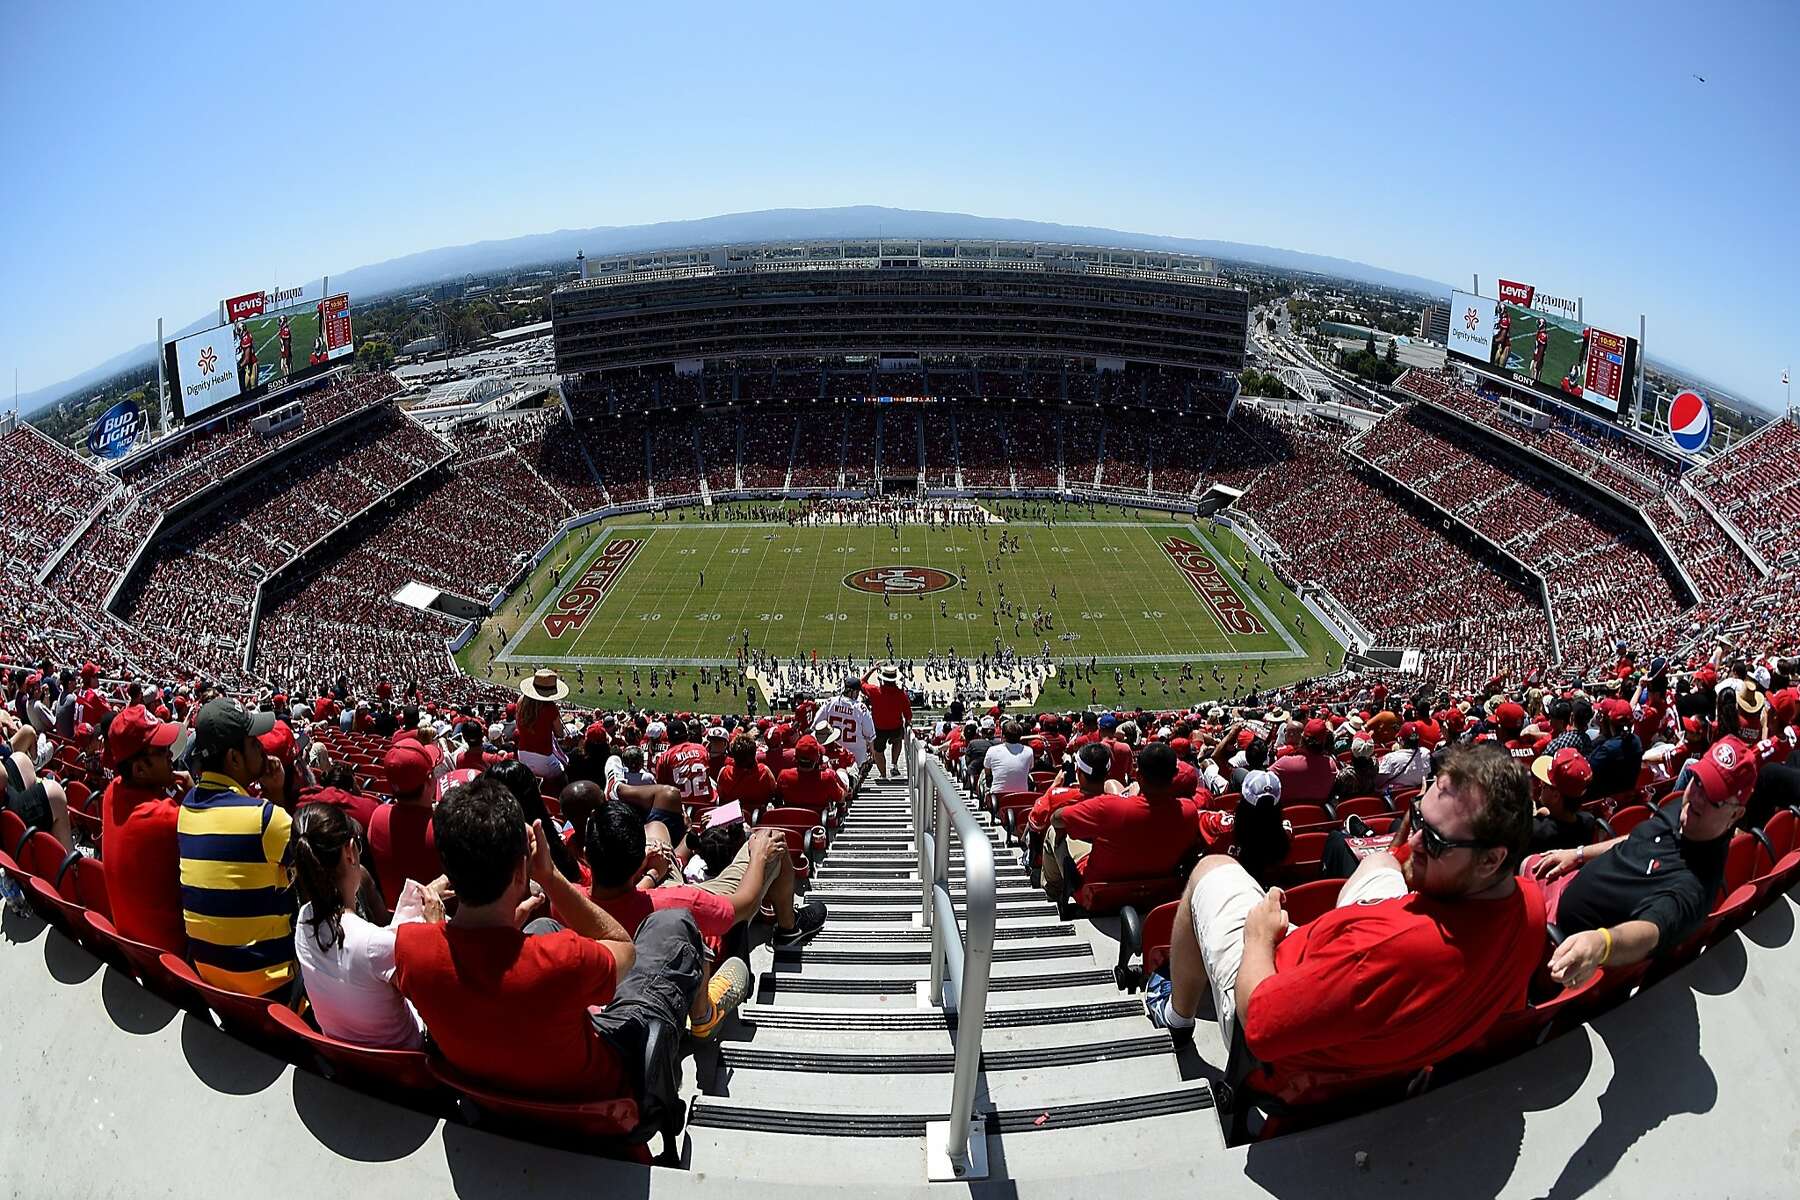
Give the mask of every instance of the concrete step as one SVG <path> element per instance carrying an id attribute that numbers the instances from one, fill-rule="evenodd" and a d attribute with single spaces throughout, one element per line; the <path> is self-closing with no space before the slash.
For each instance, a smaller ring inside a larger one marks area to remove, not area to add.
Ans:
<path id="1" fill-rule="evenodd" d="M 944 1119 L 950 1104 L 949 1085 L 938 1080 L 935 1097 L 922 1094 L 905 1098 L 914 1102 L 903 1110 L 897 1104 L 885 1112 L 846 1112 L 814 1101 L 804 1107 L 771 1106 L 726 1096 L 697 1096 L 690 1110 L 689 1125 L 693 1129 L 721 1128 L 769 1133 L 824 1135 L 828 1131 L 836 1138 L 920 1138 L 928 1121 Z M 1210 1086 L 1203 1081 L 1179 1083 L 1151 1094 L 1129 1091 L 1121 1095 L 1099 1096 L 1066 1104 L 1032 1102 L 1016 1108 L 995 1108 L 978 1100 L 977 1112 L 983 1112 L 989 1134 L 1040 1132 L 1049 1128 L 1064 1130 L 1087 1125 L 1110 1126 L 1173 1113 L 1183 1114 L 1192 1124 L 1195 1113 L 1213 1108 Z M 1064 1145 L 1059 1138 L 1055 1153 L 1061 1157 Z"/>
<path id="2" fill-rule="evenodd" d="M 737 1020 L 755 1026 L 759 1039 L 765 1029 L 799 1030 L 812 1035 L 859 1033 L 927 1032 L 942 1035 L 955 1028 L 955 1017 L 940 1008 L 911 1004 L 879 1003 L 823 1005 L 817 1002 L 776 1005 L 752 998 L 737 1010 Z M 983 1028 L 984 1045 L 996 1030 L 1052 1027 L 1063 1031 L 1095 1027 L 1096 1021 L 1146 1020 L 1141 996 L 1122 996 L 1114 987 L 1106 994 L 1095 995 L 1059 990 L 1040 998 L 1005 992 L 991 994 Z"/>
<path id="3" fill-rule="evenodd" d="M 834 1056 L 831 1061 L 812 1068 L 820 1071 L 859 1070 L 858 1062 L 873 1062 L 886 1056 L 926 1056 L 952 1053 L 955 1033 L 942 1025 L 930 1029 L 886 1028 L 875 1030 L 840 1029 L 832 1031 L 767 1023 L 756 1025 L 754 1040 L 723 1042 L 720 1052 L 728 1054 L 738 1051 Z M 983 1027 L 984 1054 L 991 1056 L 1000 1052 L 1031 1052 L 1053 1060 L 1069 1048 L 1120 1042 L 1148 1036 L 1168 1047 L 1167 1034 L 1150 1025 L 1140 1005 L 1122 1015 L 1059 1023 Z M 832 1010 L 831 1016 L 843 1017 L 846 1010 Z M 784 1015 L 805 1010 L 782 1009 Z M 886 1069 L 876 1065 L 870 1071 Z"/>
<path id="4" fill-rule="evenodd" d="M 954 1055 L 890 1056 L 882 1073 L 816 1071 L 803 1064 L 817 1065 L 831 1056 L 790 1056 L 771 1051 L 757 1058 L 753 1047 L 746 1047 L 752 1057 L 733 1060 L 728 1051 L 704 1094 L 777 1108 L 824 1110 L 843 1114 L 937 1114 L 948 1108 Z M 1180 1088 L 1183 1080 L 1166 1034 L 1154 1030 L 1155 1036 L 1144 1036 L 1084 1054 L 1052 1055 L 1044 1051 L 984 1053 L 984 1074 L 978 1082 L 975 1103 L 978 1111 L 1095 1103 L 1150 1097 Z"/>
<path id="5" fill-rule="evenodd" d="M 858 926 L 854 928 L 836 928 L 828 923 L 809 945 L 816 945 L 846 942 L 860 945 L 875 941 L 884 946 L 892 946 L 929 942 L 930 930 L 908 923 L 897 923 L 890 926 Z M 996 941 L 1000 944 L 1010 940 L 1076 936 L 1077 931 L 1072 923 L 1061 922 L 1035 923 L 997 926 Z"/>
<path id="6" fill-rule="evenodd" d="M 1148 1178 L 1192 1178 L 1197 1161 L 1217 1161 L 1224 1145 L 1210 1090 L 1203 1082 L 1150 1099 L 1075 1106 L 1052 1105 L 986 1114 L 987 1155 L 998 1189 L 1009 1191 L 1020 1181 L 1032 1187 L 1032 1195 L 1086 1195 L 1094 1190 L 1075 1181 L 1075 1164 L 1126 1164 L 1153 1172 Z M 732 1178 L 777 1186 L 845 1190 L 844 1139 L 853 1136 L 857 1178 L 910 1181 L 918 1177 L 923 1153 L 923 1124 L 915 1113 L 895 1119 L 835 1119 L 812 1108 L 777 1112 L 722 1097 L 696 1097 L 690 1120 L 688 1163 L 696 1167 L 725 1162 L 733 1163 Z M 985 1194 L 989 1189 L 974 1183 L 965 1187 Z M 938 1115 L 949 1108 L 947 1090 Z"/>
<path id="7" fill-rule="evenodd" d="M 824 964 L 929 964 L 929 943 L 898 945 L 884 944 L 885 939 L 869 939 L 862 942 L 816 942 L 800 947 L 774 949 L 773 960 L 778 966 L 810 969 Z M 1071 934 L 1065 938 L 996 940 L 993 962 L 1048 962 L 1054 960 L 1081 959 L 1091 963 L 1093 959 L 1090 943 Z"/>

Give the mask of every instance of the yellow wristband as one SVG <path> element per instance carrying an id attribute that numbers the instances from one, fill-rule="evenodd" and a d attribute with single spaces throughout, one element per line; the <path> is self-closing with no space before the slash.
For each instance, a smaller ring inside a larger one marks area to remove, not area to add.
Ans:
<path id="1" fill-rule="evenodd" d="M 1608 927 L 1601 927 L 1599 931 L 1605 940 L 1605 949 L 1601 957 L 1596 965 L 1603 966 L 1609 960 L 1613 947 L 1613 937 Z"/>

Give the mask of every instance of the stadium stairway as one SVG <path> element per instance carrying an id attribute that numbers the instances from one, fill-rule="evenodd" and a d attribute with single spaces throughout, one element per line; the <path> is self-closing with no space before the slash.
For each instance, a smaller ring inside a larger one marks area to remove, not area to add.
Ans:
<path id="1" fill-rule="evenodd" d="M 809 896 L 829 905 L 829 922 L 811 944 L 790 951 L 759 946 L 751 958 L 757 989 L 716 1046 L 703 1047 L 693 1061 L 687 1163 L 696 1170 L 773 1182 L 824 1184 L 855 1179 L 918 1183 L 926 1179 L 925 1125 L 946 1118 L 952 1098 L 955 1017 L 924 1001 L 931 934 L 921 926 L 916 833 L 906 784 L 872 776 L 813 877 Z M 1223 1148 L 1208 1082 L 1184 1076 L 1165 1034 L 1145 1021 L 1140 998 L 1119 993 L 1108 965 L 1111 944 L 1086 921 L 1061 921 L 984 811 L 976 816 L 995 849 L 998 921 L 974 1112 L 985 1121 L 990 1179 L 1068 1177 L 1101 1162 L 1144 1165 L 1161 1160 L 1186 1168 L 1196 1139 Z M 952 892 L 960 921 L 963 914 L 962 851 L 952 848 Z M 854 1169 L 846 1175 L 846 1138 L 854 1138 Z"/>

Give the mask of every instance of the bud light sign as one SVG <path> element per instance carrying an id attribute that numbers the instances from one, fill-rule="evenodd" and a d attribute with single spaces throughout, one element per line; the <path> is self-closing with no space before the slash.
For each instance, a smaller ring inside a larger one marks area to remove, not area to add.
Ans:
<path id="1" fill-rule="evenodd" d="M 130 451 L 143 427 L 143 413 L 135 401 L 125 400 L 113 405 L 97 420 L 87 439 L 88 449 L 94 456 L 105 459 L 121 458 Z"/>

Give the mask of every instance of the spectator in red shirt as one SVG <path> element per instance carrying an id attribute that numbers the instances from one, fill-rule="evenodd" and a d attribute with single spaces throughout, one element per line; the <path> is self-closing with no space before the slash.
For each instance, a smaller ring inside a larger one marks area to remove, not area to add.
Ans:
<path id="1" fill-rule="evenodd" d="M 903 733 L 912 716 L 911 700 L 899 684 L 900 674 L 897 666 L 889 663 L 870 670 L 863 678 L 863 689 L 870 705 L 875 731 L 872 748 L 881 769 L 884 780 L 889 778 L 892 766 L 896 766 L 903 742 Z M 870 681 L 879 671 L 879 685 L 871 685 Z"/>
<path id="2" fill-rule="evenodd" d="M 407 877 L 425 885 L 443 873 L 443 865 L 436 847 L 432 811 L 438 795 L 437 772 L 442 759 L 437 745 L 406 738 L 391 745 L 381 761 L 394 798 L 371 813 L 368 834 L 373 867 L 387 908 L 394 909 Z"/>
<path id="3" fill-rule="evenodd" d="M 1054 781 L 1034 804 L 1028 815 L 1029 829 L 1042 834 L 1048 830 L 1052 815 L 1071 804 L 1102 794 L 1106 789 L 1111 756 L 1104 745 L 1090 743 L 1078 749 L 1073 760 L 1075 782 L 1073 786 Z"/>
<path id="4" fill-rule="evenodd" d="M 1525 1004 L 1528 981 L 1545 956 L 1544 897 L 1534 880 L 1514 876 L 1529 837 L 1531 809 L 1525 771 L 1493 750 L 1457 748 L 1447 755 L 1434 786 L 1413 805 L 1403 845 L 1365 859 L 1340 891 L 1336 909 L 1302 926 L 1289 930 L 1279 888 L 1265 891 L 1233 860 L 1222 855 L 1202 859 L 1179 906 L 1172 937 L 1169 979 L 1154 978 L 1145 995 L 1150 1019 L 1182 1042 L 1190 1037 L 1201 992 L 1210 983 L 1219 1020 L 1228 1044 L 1237 1033 L 1257 1065 L 1247 1081 L 1252 1092 L 1292 1105 L 1316 1103 L 1447 1058 L 1474 1043 L 1501 1014 Z"/>
<path id="5" fill-rule="evenodd" d="M 755 914 L 760 899 L 762 875 L 770 867 L 772 858 L 786 853 L 784 846 L 768 838 L 762 845 L 761 870 L 753 881 L 747 877 L 732 895 L 726 896 L 684 884 L 638 888 L 640 878 L 664 875 L 663 848 L 647 843 L 644 823 L 636 810 L 621 800 L 603 801 L 589 813 L 584 841 L 592 876 L 590 899 L 633 934 L 653 912 L 676 908 L 690 912 L 707 952 L 716 958 L 733 926 Z M 747 962 L 733 957 L 713 969 L 702 959 L 699 984 L 691 998 L 688 1018 L 695 1037 L 709 1038 L 748 995 L 752 979 Z"/>
<path id="6" fill-rule="evenodd" d="M 844 796 L 843 784 L 837 773 L 825 768 L 822 748 L 814 737 L 808 735 L 801 738 L 795 750 L 796 765 L 781 772 L 777 780 L 777 793 L 781 804 L 807 808 L 822 814 L 829 808 L 841 802 Z"/>
<path id="7" fill-rule="evenodd" d="M 113 925 L 122 936 L 186 958 L 187 940 L 179 881 L 180 861 L 177 827 L 181 804 L 169 795 L 176 782 L 172 756 L 182 733 L 179 725 L 159 720 L 137 704 L 115 716 L 107 737 L 107 765 L 117 773 L 102 797 L 103 846 L 106 852 L 107 888 Z"/>
<path id="8" fill-rule="evenodd" d="M 1174 871 L 1192 847 L 1197 835 L 1197 808 L 1192 800 L 1172 794 L 1176 768 L 1174 753 L 1166 743 L 1155 743 L 1147 747 L 1138 763 L 1139 781 L 1125 792 L 1100 794 L 1056 811 L 1050 818 L 1051 837 L 1047 839 L 1042 858 L 1042 876 L 1046 890 L 1054 896 L 1065 881 L 1071 894 L 1086 879 L 1109 881 L 1146 878 Z"/>
<path id="9" fill-rule="evenodd" d="M 484 748 L 486 730 L 478 720 L 468 720 L 461 725 L 460 731 L 465 747 L 458 752 L 453 761 L 454 769 L 482 771 L 505 760 L 505 756 L 487 752 Z"/>
<path id="10" fill-rule="evenodd" d="M 773 799 L 777 786 L 776 776 L 766 764 L 757 761 L 755 739 L 741 732 L 731 743 L 726 763 L 720 772 L 715 787 L 719 804 L 739 803 L 745 812 L 753 812 L 764 807 Z"/>
<path id="11" fill-rule="evenodd" d="M 1337 764 L 1330 752 L 1331 735 L 1325 720 L 1314 718 L 1305 723 L 1297 751 L 1283 754 L 1276 758 L 1270 769 L 1280 778 L 1282 798 L 1285 802 L 1323 804 L 1329 797 L 1337 776 Z"/>
<path id="12" fill-rule="evenodd" d="M 452 1066 L 495 1087 L 540 1098 L 581 1099 L 631 1096 L 650 1025 L 661 1024 L 676 1034 L 683 1026 L 700 978 L 701 945 L 692 915 L 682 909 L 651 913 L 633 936 L 554 868 L 543 828 L 526 825 L 516 799 L 499 783 L 483 779 L 452 789 L 433 815 L 434 832 L 459 907 L 450 922 L 401 925 L 396 932 L 394 982 L 423 1018 L 438 1050 Z M 568 921 L 568 927 L 536 915 L 545 896 Z"/>

